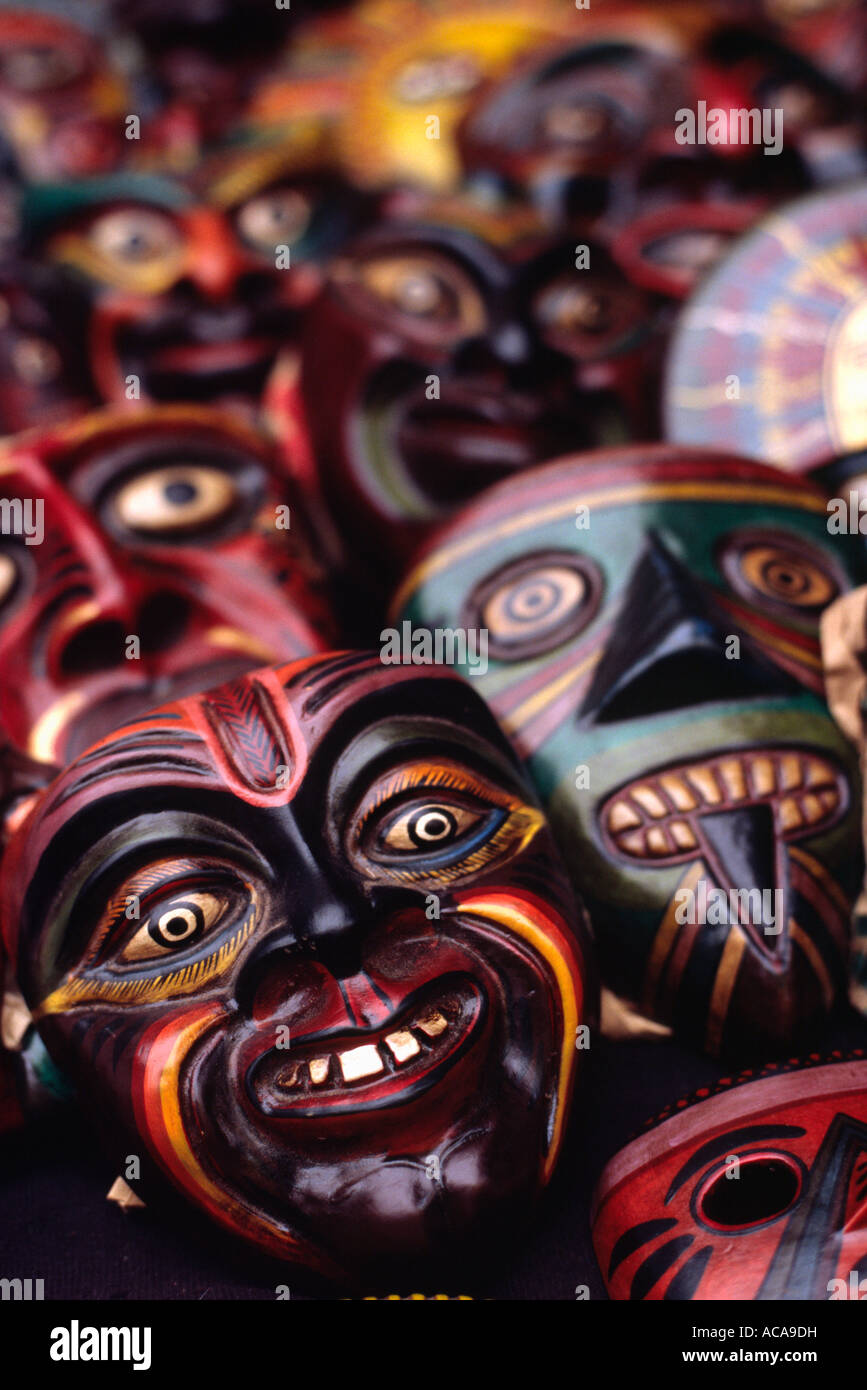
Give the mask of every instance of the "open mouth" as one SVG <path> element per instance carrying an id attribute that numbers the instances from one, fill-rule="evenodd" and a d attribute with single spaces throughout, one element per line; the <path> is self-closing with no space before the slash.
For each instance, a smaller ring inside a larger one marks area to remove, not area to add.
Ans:
<path id="1" fill-rule="evenodd" d="M 272 315 L 265 324 L 242 310 L 226 312 L 218 322 L 192 314 L 180 322 L 174 314 L 166 321 L 128 323 L 117 331 L 117 354 L 123 376 L 137 375 L 147 396 L 156 400 L 184 399 L 204 403 L 228 396 L 259 397 L 290 325 L 286 322 L 278 332 Z"/>
<path id="2" fill-rule="evenodd" d="M 844 772 L 827 758 L 792 746 L 745 750 L 674 766 L 633 781 L 610 796 L 601 809 L 600 820 L 609 841 L 621 855 L 660 864 L 694 858 L 706 849 L 707 830 L 723 816 L 762 807 L 772 817 L 774 840 L 787 842 L 828 828 L 842 817 L 848 804 Z"/>
<path id="3" fill-rule="evenodd" d="M 436 1083 L 473 1044 L 485 1016 L 485 999 L 479 987 L 468 977 L 442 977 L 416 993 L 396 1014 L 378 1028 L 316 1035 L 286 1049 L 273 1049 L 253 1065 L 246 1081 L 254 1105 L 268 1116 L 294 1118 L 342 1114 L 385 1107 L 412 1099 Z"/>
<path id="4" fill-rule="evenodd" d="M 386 407 L 393 446 L 416 487 L 426 496 L 434 489 L 437 503 L 456 505 L 504 476 L 539 463 L 575 445 L 576 419 L 565 417 L 552 402 L 529 392 L 507 390 L 503 383 L 480 377 L 442 383 L 440 396 L 430 401 L 422 388 L 408 392 Z"/>

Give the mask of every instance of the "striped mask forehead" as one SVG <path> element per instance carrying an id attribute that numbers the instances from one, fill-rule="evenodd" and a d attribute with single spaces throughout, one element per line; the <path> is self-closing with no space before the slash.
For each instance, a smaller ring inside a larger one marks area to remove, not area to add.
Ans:
<path id="1" fill-rule="evenodd" d="M 659 446 L 590 452 L 565 458 L 489 489 L 480 501 L 465 508 L 456 521 L 442 529 L 400 586 L 394 602 L 395 613 L 424 585 L 450 575 L 465 565 L 468 571 L 496 554 L 498 560 L 539 545 L 559 542 L 577 549 L 593 549 L 593 518 L 608 512 L 634 512 L 627 529 L 641 530 L 644 518 L 657 518 L 661 508 L 682 504 L 688 507 L 717 504 L 766 512 L 782 522 L 786 513 L 826 539 L 827 504 L 823 493 L 805 480 L 780 476 L 779 471 L 748 461 L 715 453 Z M 591 523 L 585 529 L 579 524 L 581 508 L 586 509 Z"/>

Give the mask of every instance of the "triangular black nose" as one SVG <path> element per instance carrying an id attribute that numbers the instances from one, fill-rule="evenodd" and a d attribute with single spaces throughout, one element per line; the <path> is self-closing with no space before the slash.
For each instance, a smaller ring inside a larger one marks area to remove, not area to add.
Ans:
<path id="1" fill-rule="evenodd" d="M 714 614 L 711 601 L 658 535 L 651 533 L 628 582 L 622 607 L 579 713 L 583 723 L 611 723 L 715 701 L 790 693 L 799 689 L 795 681 L 780 669 L 741 646 L 739 656 L 726 656 L 728 633 Z"/>

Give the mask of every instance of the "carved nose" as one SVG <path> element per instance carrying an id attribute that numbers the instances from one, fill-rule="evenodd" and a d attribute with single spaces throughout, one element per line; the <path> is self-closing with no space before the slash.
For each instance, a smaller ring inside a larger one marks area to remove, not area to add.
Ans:
<path id="1" fill-rule="evenodd" d="M 629 578 L 619 616 L 579 713 L 583 723 L 614 723 L 641 716 L 684 709 L 705 703 L 790 694 L 801 689 L 795 681 L 776 666 L 740 645 L 738 655 L 733 655 L 729 638 L 734 635 L 722 626 L 707 595 L 659 536 L 652 533 Z"/>

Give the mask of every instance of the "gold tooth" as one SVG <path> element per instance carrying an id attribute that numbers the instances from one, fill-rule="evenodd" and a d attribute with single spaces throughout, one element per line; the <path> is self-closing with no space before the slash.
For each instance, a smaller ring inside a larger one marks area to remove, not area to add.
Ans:
<path id="1" fill-rule="evenodd" d="M 671 853 L 671 848 L 666 835 L 662 827 L 654 826 L 647 831 L 646 841 L 648 850 L 651 855 L 658 856 L 667 855 Z"/>
<path id="2" fill-rule="evenodd" d="M 836 786 L 821 791 L 817 794 L 823 810 L 827 812 L 836 809 L 839 803 L 839 795 Z"/>
<path id="3" fill-rule="evenodd" d="M 818 796 L 813 793 L 807 793 L 801 797 L 800 803 L 802 812 L 808 824 L 812 824 L 824 818 L 824 810 L 821 802 Z"/>
<path id="4" fill-rule="evenodd" d="M 296 1087 L 300 1084 L 300 1063 L 296 1063 L 279 1074 L 276 1085 L 282 1089 L 288 1089 Z"/>
<path id="5" fill-rule="evenodd" d="M 776 780 L 774 762 L 769 756 L 760 755 L 750 759 L 750 772 L 754 791 L 757 796 L 771 795 L 776 789 Z"/>
<path id="6" fill-rule="evenodd" d="M 831 778 L 828 766 L 818 758 L 808 757 L 805 761 L 805 785 L 812 786 L 819 784 L 827 784 Z"/>
<path id="7" fill-rule="evenodd" d="M 668 829 L 675 843 L 679 849 L 691 849 L 696 847 L 697 840 L 689 824 L 684 820 L 674 820 L 669 822 Z"/>
<path id="8" fill-rule="evenodd" d="M 414 1026 L 421 1030 L 427 1037 L 434 1038 L 440 1035 L 448 1026 L 446 1018 L 437 1009 L 432 1009 L 421 1018 Z"/>
<path id="9" fill-rule="evenodd" d="M 330 1056 L 314 1058 L 310 1060 L 309 1064 L 310 1078 L 313 1085 L 323 1085 L 328 1079 Z"/>
<path id="10" fill-rule="evenodd" d="M 694 810 L 698 803 L 696 797 L 690 790 L 685 780 L 681 776 L 673 774 L 663 774 L 658 779 L 659 784 L 675 806 L 677 810 L 684 811 Z"/>
<path id="11" fill-rule="evenodd" d="M 704 765 L 698 765 L 688 769 L 686 774 L 689 781 L 706 803 L 714 805 L 719 804 L 722 800 L 721 793 L 710 768 Z"/>
<path id="12" fill-rule="evenodd" d="M 657 820 L 668 814 L 668 808 L 656 791 L 649 784 L 642 784 L 630 789 L 630 796 L 650 815 Z"/>
<path id="13" fill-rule="evenodd" d="M 608 816 L 608 829 L 613 835 L 641 824 L 641 816 L 624 800 L 618 799 L 610 809 Z"/>
<path id="14" fill-rule="evenodd" d="M 630 854 L 642 857 L 646 855 L 645 832 L 642 830 L 630 832 L 624 835 L 619 839 L 618 844 L 619 848 Z"/>
<path id="15" fill-rule="evenodd" d="M 796 754 L 789 753 L 783 755 L 780 760 L 780 789 L 785 790 L 793 790 L 803 785 L 803 770 L 800 757 Z"/>
<path id="16" fill-rule="evenodd" d="M 374 1075 L 384 1070 L 384 1063 L 375 1046 L 371 1044 L 366 1044 L 337 1055 L 344 1081 L 349 1082 Z"/>
<path id="17" fill-rule="evenodd" d="M 731 799 L 737 801 L 745 798 L 749 795 L 743 763 L 738 758 L 729 758 L 719 763 L 717 770 Z"/>
<path id="18" fill-rule="evenodd" d="M 794 797 L 790 796 L 782 799 L 779 803 L 779 810 L 780 822 L 783 830 L 788 830 L 799 828 L 804 822 L 798 803 Z"/>
<path id="19" fill-rule="evenodd" d="M 421 1049 L 417 1040 L 409 1030 L 401 1029 L 385 1037 L 384 1042 L 397 1063 L 401 1064 L 419 1054 Z"/>

